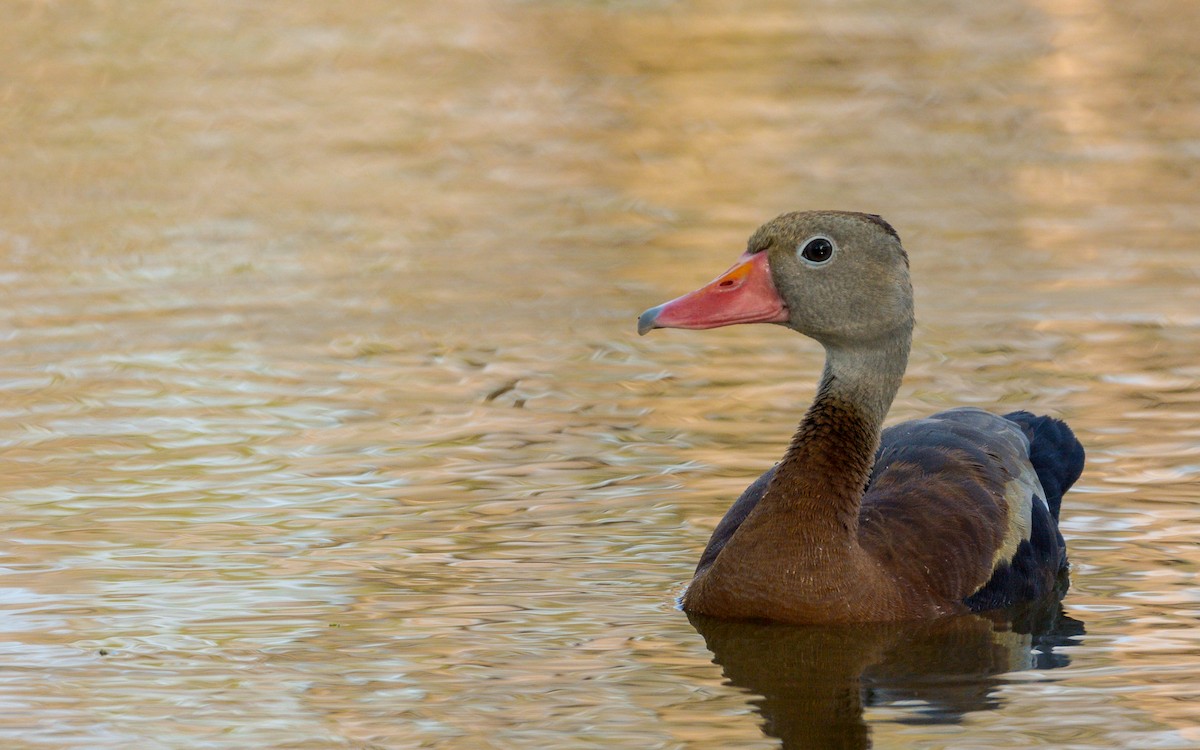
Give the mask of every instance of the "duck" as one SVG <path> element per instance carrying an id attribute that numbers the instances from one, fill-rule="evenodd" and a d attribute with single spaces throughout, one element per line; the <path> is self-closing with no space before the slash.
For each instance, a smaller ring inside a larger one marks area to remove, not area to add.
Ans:
<path id="1" fill-rule="evenodd" d="M 738 262 L 707 285 L 642 313 L 637 324 L 640 335 L 659 328 L 706 329 L 737 324 L 771 323 L 797 331 L 823 346 L 826 361 L 814 396 L 781 460 L 750 485 L 717 524 L 679 603 L 686 612 L 723 619 L 828 624 L 915 620 L 1002 609 L 1064 596 L 1070 582 L 1067 550 L 1058 522 L 1062 498 L 1084 470 L 1085 450 L 1068 425 L 1056 418 L 1018 410 L 1004 415 L 964 406 L 883 428 L 907 367 L 914 326 L 914 308 L 908 256 L 894 227 L 878 215 L 844 211 L 802 211 L 782 214 L 755 230 Z"/>

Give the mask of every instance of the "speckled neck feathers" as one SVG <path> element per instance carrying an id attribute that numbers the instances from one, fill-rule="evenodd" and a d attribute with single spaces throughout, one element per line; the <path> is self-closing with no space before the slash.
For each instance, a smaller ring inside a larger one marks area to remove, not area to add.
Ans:
<path id="1" fill-rule="evenodd" d="M 912 330 L 908 327 L 873 346 L 851 349 L 828 347 L 824 373 L 814 401 L 804 417 L 762 500 L 765 506 L 784 512 L 800 536 L 853 536 L 857 528 L 860 501 L 871 472 L 883 422 L 901 382 L 909 351 Z"/>

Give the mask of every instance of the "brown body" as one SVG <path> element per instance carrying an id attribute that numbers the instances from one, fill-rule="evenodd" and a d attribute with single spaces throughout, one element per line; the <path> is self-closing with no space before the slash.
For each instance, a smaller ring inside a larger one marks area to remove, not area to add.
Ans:
<path id="1" fill-rule="evenodd" d="M 877 435 L 851 405 L 818 402 L 802 425 L 791 450 L 777 468 L 765 494 L 712 564 L 698 571 L 682 602 L 686 610 L 724 618 L 755 618 L 807 622 L 849 622 L 882 619 L 906 619 L 966 610 L 962 605 L 914 587 L 900 571 L 889 570 L 862 545 L 879 536 L 862 537 L 858 514 L 860 497 L 873 464 Z"/>
<path id="2" fill-rule="evenodd" d="M 775 469 L 764 494 L 709 566 L 699 569 L 683 600 L 686 610 L 726 618 L 756 618 L 797 622 L 850 622 L 925 618 L 969 611 L 962 600 L 986 584 L 993 572 L 993 551 L 1001 546 L 1007 512 L 1003 479 L 948 454 L 944 457 L 977 487 L 991 486 L 991 491 L 973 496 L 962 483 L 927 473 L 920 463 L 893 462 L 865 494 L 875 460 L 878 433 L 851 405 L 818 398 L 799 429 L 791 450 Z M 951 512 L 966 507 L 975 511 L 956 518 Z M 930 544 L 925 535 L 937 529 L 937 544 Z M 905 498 L 919 498 L 903 503 L 904 513 L 895 506 Z"/>

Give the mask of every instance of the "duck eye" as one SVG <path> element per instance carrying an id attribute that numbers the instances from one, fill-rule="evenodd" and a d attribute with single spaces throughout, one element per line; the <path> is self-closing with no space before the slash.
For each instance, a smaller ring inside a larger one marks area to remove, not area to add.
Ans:
<path id="1" fill-rule="evenodd" d="M 833 244 L 827 239 L 823 237 L 820 237 L 809 240 L 804 246 L 800 254 L 803 259 L 815 264 L 821 264 L 826 262 L 832 257 L 834 250 Z"/>

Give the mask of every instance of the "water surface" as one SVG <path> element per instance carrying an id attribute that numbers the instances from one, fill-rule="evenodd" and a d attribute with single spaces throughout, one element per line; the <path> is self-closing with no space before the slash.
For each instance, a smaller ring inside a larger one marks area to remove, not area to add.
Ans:
<path id="1" fill-rule="evenodd" d="M 370 1 L 187 5 L 141 0 L 129 3 L 6 3 L 0 86 L 0 447 L 2 495 L 0 736 L 7 746 L 59 748 L 625 748 L 910 747 L 1190 748 L 1200 744 L 1200 521 L 1200 212 L 1195 211 L 1200 143 L 1200 7 L 1160 0 L 844 3 Z M 635 336 L 636 314 L 723 271 L 762 220 L 798 207 L 872 210 L 896 224 L 911 254 L 919 318 L 912 360 L 892 420 L 959 405 L 1035 409 L 1068 419 L 1090 452 L 1088 468 L 1062 511 L 1074 562 L 1072 590 L 1050 623 L 962 619 L 933 626 L 841 632 L 694 624 L 673 606 L 713 525 L 739 491 L 780 455 L 822 365 L 817 347 L 773 326 Z"/>

